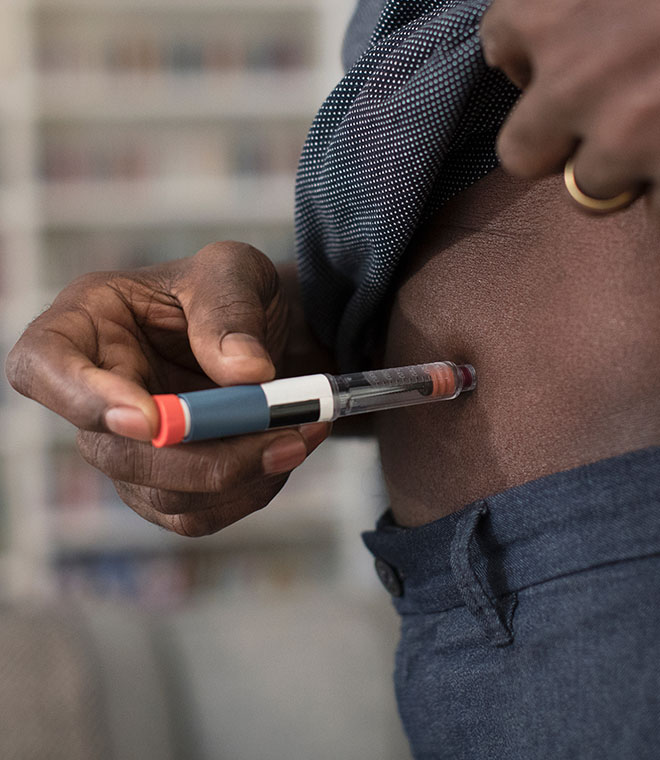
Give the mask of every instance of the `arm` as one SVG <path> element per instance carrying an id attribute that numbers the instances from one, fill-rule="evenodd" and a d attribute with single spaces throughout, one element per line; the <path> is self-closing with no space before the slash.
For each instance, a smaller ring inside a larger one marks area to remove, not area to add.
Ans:
<path id="1" fill-rule="evenodd" d="M 269 503 L 285 483 L 288 475 L 329 434 L 329 426 L 322 423 L 297 428 L 155 450 L 149 442 L 156 431 L 158 416 L 151 394 L 200 389 L 208 386 L 270 381 L 281 368 L 324 362 L 328 357 L 316 346 L 302 319 L 302 311 L 296 300 L 290 305 L 295 329 L 290 340 L 289 306 L 274 265 L 256 249 L 240 243 L 215 243 L 193 257 L 133 271 L 96 273 L 74 280 L 27 329 L 7 358 L 7 375 L 14 389 L 52 409 L 79 428 L 78 445 L 84 458 L 112 478 L 121 498 L 143 518 L 183 535 L 194 536 L 212 533 Z M 295 270 L 285 273 L 286 290 L 295 300 Z"/>

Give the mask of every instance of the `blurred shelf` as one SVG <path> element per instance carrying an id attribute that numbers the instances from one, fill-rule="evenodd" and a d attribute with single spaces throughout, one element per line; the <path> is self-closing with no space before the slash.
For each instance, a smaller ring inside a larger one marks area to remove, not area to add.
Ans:
<path id="1" fill-rule="evenodd" d="M 10 600 L 13 595 L 13 585 L 12 581 L 13 571 L 13 559 L 8 549 L 0 549 L 0 604 Z"/>
<path id="2" fill-rule="evenodd" d="M 13 13 L 17 11 L 22 11 L 28 8 L 32 8 L 35 0 L 3 0 L 3 11 L 6 11 L 8 13 Z"/>
<path id="3" fill-rule="evenodd" d="M 21 187 L 0 187 L 0 231 L 32 228 L 34 224 L 35 213 L 33 187 L 30 183 L 23 183 Z"/>
<path id="4" fill-rule="evenodd" d="M 118 13 L 122 14 L 140 13 L 144 11 L 175 13 L 208 12 L 218 15 L 225 11 L 271 12 L 278 13 L 289 11 L 311 11 L 318 5 L 318 0 L 223 0 L 221 4 L 216 0 L 114 0 L 110 2 L 106 0 L 9 0 L 16 5 L 28 4 L 36 9 L 52 11 L 78 11 L 113 14 Z"/>
<path id="5" fill-rule="evenodd" d="M 42 183 L 39 188 L 44 227 L 51 229 L 73 227 L 103 227 L 107 229 L 198 224 L 209 225 L 215 224 L 284 223 L 292 221 L 294 205 L 294 177 L 290 175 L 224 177 L 222 178 L 168 178 L 146 181 L 90 181 L 51 183 Z"/>
<path id="6" fill-rule="evenodd" d="M 9 222 L 12 216 L 12 208 L 15 204 L 15 195 L 11 190 L 6 187 L 0 186 L 0 232 L 3 232 L 9 226 Z"/>
<path id="7" fill-rule="evenodd" d="M 4 399 L 4 403 L 0 405 L 0 424 L 5 435 L 0 442 L 0 456 L 13 460 L 34 455 L 36 447 L 35 442 L 44 437 L 42 424 L 43 416 L 40 409 L 37 416 L 34 412 L 34 403 L 27 400 L 11 389 L 7 381 L 3 379 L 3 391 L 6 395 Z M 35 473 L 34 477 L 41 477 L 41 473 Z"/>
<path id="8" fill-rule="evenodd" d="M 0 118 L 5 124 L 18 123 L 32 117 L 30 92 L 28 75 L 16 75 L 5 78 L 0 77 Z"/>
<path id="9" fill-rule="evenodd" d="M 317 74 L 314 70 L 293 70 L 288 72 L 207 74 L 132 74 L 110 75 L 102 72 L 79 74 L 46 74 L 38 78 L 37 89 L 38 116 L 46 120 L 140 121 L 151 120 L 192 120 L 209 119 L 232 120 L 251 118 L 294 119 L 311 119 L 319 104 Z"/>
<path id="10" fill-rule="evenodd" d="M 7 351 L 27 323 L 53 300 L 56 288 L 84 271 L 131 266 L 195 252 L 193 241 L 238 237 L 291 258 L 296 158 L 289 160 L 324 96 L 341 75 L 338 50 L 349 11 L 347 0 L 0 0 L 0 241 L 2 245 L 0 350 Z M 366 502 L 360 490 L 367 467 L 346 478 L 346 444 L 301 467 L 271 505 L 212 536 L 190 540 L 151 525 L 113 498 L 112 487 L 99 473 L 77 475 L 74 429 L 69 423 L 13 392 L 6 383 L 0 386 L 1 457 L 6 470 L 6 504 L 2 505 L 7 534 L 0 556 L 0 575 L 12 594 L 24 596 L 58 588 L 63 565 L 77 566 L 84 577 L 95 560 L 114 554 L 144 564 L 173 561 L 173 565 L 213 565 L 218 557 L 277 553 L 305 557 L 297 568 L 343 552 L 349 527 Z M 123 162 L 125 145 L 142 159 L 141 151 L 150 161 Z M 343 562 L 344 571 L 356 579 L 350 562 Z M 80 179 L 76 177 L 126 177 L 130 179 Z M 359 457 L 351 455 L 350 465 L 360 466 Z"/>

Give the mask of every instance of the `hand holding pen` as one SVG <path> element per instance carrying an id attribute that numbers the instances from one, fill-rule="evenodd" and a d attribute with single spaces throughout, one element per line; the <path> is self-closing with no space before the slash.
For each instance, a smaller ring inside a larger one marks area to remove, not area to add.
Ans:
<path id="1" fill-rule="evenodd" d="M 159 414 L 151 394 L 226 385 L 262 383 L 272 380 L 285 348 L 288 327 L 287 306 L 275 268 L 263 254 L 246 244 L 220 243 L 205 248 L 194 257 L 127 272 L 103 272 L 82 276 L 62 291 L 52 305 L 29 326 L 7 359 L 7 375 L 15 389 L 43 404 L 79 427 L 78 446 L 85 459 L 113 479 L 120 497 L 143 518 L 185 536 L 209 535 L 268 504 L 285 483 L 289 473 L 329 434 L 330 424 L 320 423 L 157 450 L 149 442 L 157 433 Z"/>

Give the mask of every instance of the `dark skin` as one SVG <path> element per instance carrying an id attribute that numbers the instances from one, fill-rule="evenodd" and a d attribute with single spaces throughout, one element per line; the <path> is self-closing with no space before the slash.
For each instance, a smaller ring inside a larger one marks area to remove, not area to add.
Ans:
<path id="1" fill-rule="evenodd" d="M 391 309 L 384 362 L 390 366 L 446 358 L 474 363 L 479 376 L 479 389 L 454 401 L 382 413 L 377 420 L 383 465 L 395 518 L 403 525 L 419 525 L 450 513 L 476 499 L 544 475 L 660 442 L 660 377 L 660 226 L 643 199 L 619 215 L 598 218 L 585 216 L 570 205 L 559 177 L 533 183 L 512 179 L 499 169 L 451 201 L 420 233 L 408 255 Z"/>
<path id="2" fill-rule="evenodd" d="M 520 102 L 501 132 L 498 147 L 505 169 L 528 180 L 554 173 L 576 151 L 576 179 L 584 192 L 604 198 L 643 187 L 647 200 L 621 215 L 596 222 L 567 207 L 560 181 L 535 186 L 513 185 L 497 174 L 458 197 L 419 237 L 410 252 L 390 321 L 385 360 L 389 365 L 442 357 L 474 361 L 480 372 L 480 388 L 475 394 L 441 406 L 383 414 L 379 426 L 386 475 L 396 516 L 403 524 L 418 524 L 454 510 L 474 498 L 547 473 L 658 441 L 657 418 L 658 342 L 656 228 L 648 206 L 658 207 L 660 95 L 660 6 L 643 0 L 495 0 L 480 28 L 486 59 L 525 90 Z M 267 504 L 286 481 L 286 477 L 329 433 L 325 424 L 155 452 L 147 442 L 156 431 L 156 410 L 149 392 L 268 380 L 288 367 L 297 373 L 334 369 L 315 343 L 301 317 L 294 272 L 287 271 L 281 281 L 265 256 L 243 244 L 219 243 L 186 260 L 134 272 L 94 274 L 74 282 L 27 330 L 8 358 L 7 371 L 11 384 L 80 427 L 79 444 L 84 457 L 114 479 L 122 498 L 144 518 L 187 536 L 211 533 Z M 511 366 L 525 366 L 525 382 L 511 376 Z M 621 359 L 613 371 L 612 355 Z"/>

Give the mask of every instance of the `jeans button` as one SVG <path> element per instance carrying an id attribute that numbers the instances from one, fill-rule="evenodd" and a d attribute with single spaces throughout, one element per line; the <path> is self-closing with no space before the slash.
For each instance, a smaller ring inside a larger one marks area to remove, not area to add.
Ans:
<path id="1" fill-rule="evenodd" d="M 381 582 L 387 591 L 394 597 L 401 597 L 403 594 L 403 583 L 396 569 L 380 558 L 376 558 L 375 563 L 376 572 Z"/>

